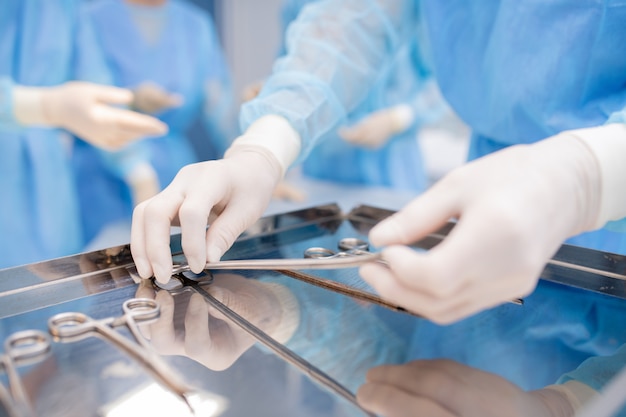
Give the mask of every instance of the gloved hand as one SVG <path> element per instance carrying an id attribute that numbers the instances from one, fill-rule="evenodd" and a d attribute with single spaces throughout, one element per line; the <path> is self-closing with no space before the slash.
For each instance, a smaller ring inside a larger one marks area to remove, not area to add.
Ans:
<path id="1" fill-rule="evenodd" d="M 160 187 L 158 175 L 150 163 L 146 162 L 143 162 L 134 167 L 128 174 L 126 178 L 126 181 L 130 188 L 132 197 L 133 207 L 154 196 L 160 191 Z"/>
<path id="2" fill-rule="evenodd" d="M 265 82 L 264 80 L 260 80 L 262 81 L 257 81 L 250 84 L 244 87 L 242 94 L 242 102 L 246 102 L 251 100 L 257 97 L 261 90 Z"/>
<path id="3" fill-rule="evenodd" d="M 389 268 L 374 263 L 363 266 L 359 272 L 383 297 L 440 323 L 449 323 L 508 300 L 529 294 L 534 288 L 544 266 L 566 238 L 579 233 L 601 227 L 606 221 L 626 216 L 626 205 L 621 192 L 626 186 L 626 168 L 618 155 L 626 153 L 626 126 L 611 125 L 599 128 L 567 132 L 531 145 L 514 146 L 459 167 L 401 210 L 372 229 L 369 238 L 373 245 L 388 247 L 382 251 Z M 425 253 L 419 253 L 405 246 L 417 241 L 443 226 L 451 217 L 459 220 L 445 241 Z M 590 143 L 599 148 L 593 152 Z M 611 170 L 616 171 L 611 175 L 603 175 Z M 591 136 L 591 140 L 584 140 L 584 135 Z"/>
<path id="4" fill-rule="evenodd" d="M 139 285 L 136 297 L 154 298 L 159 304 L 161 309 L 160 317 L 146 328 L 142 326 L 142 333 L 148 338 L 159 353 L 166 355 L 184 355 L 213 370 L 224 370 L 231 366 L 236 360 L 257 342 L 252 336 L 208 304 L 201 295 L 193 293 L 187 303 L 183 318 L 174 315 L 175 309 L 175 301 L 179 300 L 179 294 L 175 298 L 164 289 L 155 293 L 151 286 Z M 299 319 L 299 308 L 295 299 L 288 289 L 278 284 L 263 282 L 234 274 L 215 274 L 212 284 L 206 288 L 212 296 L 265 333 L 281 343 L 286 342 L 296 330 Z"/>
<path id="5" fill-rule="evenodd" d="M 146 82 L 141 84 L 133 90 L 134 98 L 131 107 L 138 111 L 149 114 L 154 114 L 171 108 L 180 107 L 183 103 L 183 97 L 179 94 L 171 93 L 165 90 L 160 86 L 152 82 Z"/>
<path id="6" fill-rule="evenodd" d="M 574 417 L 574 408 L 562 392 L 548 388 L 529 392 L 525 392 L 518 387 L 499 376 L 474 369 L 459 363 L 447 360 L 424 360 L 411 362 L 403 365 L 387 365 L 374 368 L 369 371 L 366 378 L 367 382 L 360 387 L 357 393 L 357 400 L 364 408 L 377 415 L 388 417 L 410 417 L 415 416 L 444 417 L 462 416 L 467 417 Z"/>
<path id="7" fill-rule="evenodd" d="M 217 261 L 243 231 L 261 216 L 271 199 L 272 192 L 299 151 L 300 143 L 299 137 L 286 120 L 276 116 L 266 116 L 251 125 L 244 135 L 235 140 L 223 159 L 189 165 L 181 169 L 173 181 L 161 193 L 137 206 L 134 211 L 131 234 L 131 248 L 137 269 L 141 277 L 148 278 L 154 275 L 160 282 L 166 282 L 171 278 L 172 262 L 169 245 L 171 224 L 180 224 L 183 251 L 192 270 L 197 273 L 202 271 L 207 261 Z"/>
<path id="8" fill-rule="evenodd" d="M 407 105 L 400 105 L 376 111 L 363 118 L 353 126 L 341 128 L 338 132 L 339 136 L 344 140 L 352 144 L 373 149 L 377 149 L 385 145 L 389 139 L 395 135 L 404 131 L 411 125 L 414 119 L 414 115 L 412 109 Z"/>
<path id="9" fill-rule="evenodd" d="M 276 199 L 295 202 L 304 202 L 307 198 L 306 194 L 301 190 L 292 185 L 285 181 L 281 181 L 276 187 L 273 192 L 272 196 Z"/>
<path id="10" fill-rule="evenodd" d="M 147 136 L 157 136 L 167 132 L 167 125 L 155 118 L 112 106 L 116 105 L 128 105 L 132 100 L 132 94 L 129 90 L 83 82 L 68 82 L 54 87 L 33 87 L 15 86 L 14 91 L 14 109 L 16 120 L 25 125 L 39 125 L 65 128 L 95 146 L 109 150 L 119 149 L 129 142 Z"/>

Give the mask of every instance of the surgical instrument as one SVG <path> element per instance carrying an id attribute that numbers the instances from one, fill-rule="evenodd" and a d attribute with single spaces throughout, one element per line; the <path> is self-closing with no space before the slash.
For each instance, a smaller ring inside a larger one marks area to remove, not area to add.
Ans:
<path id="1" fill-rule="evenodd" d="M 10 417 L 31 417 L 36 415 L 29 400 L 16 368 L 18 366 L 31 365 L 44 359 L 50 351 L 50 337 L 45 333 L 38 330 L 24 330 L 12 334 L 5 340 L 4 349 L 4 354 L 0 356 L 1 365 L 7 375 L 9 384 L 9 389 L 0 384 L 0 400 L 5 406 Z"/>
<path id="2" fill-rule="evenodd" d="M 61 341 L 72 342 L 97 335 L 107 340 L 122 350 L 143 366 L 150 373 L 165 387 L 175 394 L 194 412 L 188 398 L 191 394 L 195 394 L 195 390 L 182 379 L 162 358 L 149 344 L 140 332 L 138 323 L 148 323 L 154 321 L 160 315 L 160 307 L 154 300 L 145 298 L 132 298 L 123 303 L 124 314 L 119 317 L 113 317 L 97 320 L 79 312 L 67 312 L 58 314 L 51 317 L 48 322 L 49 331 L 53 336 Z M 120 326 L 126 326 L 136 341 L 136 344 L 114 329 Z"/>
<path id="3" fill-rule="evenodd" d="M 372 253 L 363 248 L 363 244 L 367 249 L 367 243 L 359 239 L 353 238 L 347 238 L 340 241 L 342 252 L 335 252 L 325 249 L 317 247 L 306 249 L 304 259 L 258 259 L 236 260 L 227 260 L 215 262 L 210 262 L 205 265 L 205 269 L 212 270 L 290 270 L 315 269 L 333 269 L 357 267 L 365 263 L 378 261 L 382 261 L 381 253 Z M 179 263 L 174 265 L 172 274 L 174 275 L 184 271 L 189 271 L 189 266 L 185 263 Z M 332 252 L 332 256 L 327 256 Z"/>

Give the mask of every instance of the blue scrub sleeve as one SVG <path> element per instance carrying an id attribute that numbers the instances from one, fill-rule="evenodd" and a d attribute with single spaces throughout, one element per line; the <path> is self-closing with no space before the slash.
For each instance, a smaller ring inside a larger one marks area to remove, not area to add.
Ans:
<path id="1" fill-rule="evenodd" d="M 13 108 L 13 89 L 14 83 L 9 77 L 0 77 L 0 130 L 13 130 L 19 127 L 19 125 L 15 119 Z"/>
<path id="2" fill-rule="evenodd" d="M 612 378 L 616 376 L 618 372 L 626 366 L 626 345 L 622 345 L 613 355 L 593 357 L 586 360 L 574 371 L 564 374 L 557 382 L 559 385 L 571 380 L 576 380 L 592 388 L 597 391 L 601 391 L 606 384 L 610 382 Z M 626 410 L 619 415 L 626 415 Z"/>
<path id="3" fill-rule="evenodd" d="M 252 122 L 265 115 L 273 114 L 285 117 L 301 136 L 303 146 L 297 162 L 301 162 L 319 138 L 345 123 L 347 115 L 365 98 L 383 66 L 403 44 L 412 39 L 411 35 L 418 22 L 419 15 L 416 2 L 404 1 L 348 0 L 344 1 L 324 0 L 305 7 L 289 28 L 286 43 L 287 55 L 275 63 L 273 74 L 267 81 L 258 97 L 243 106 L 240 116 L 240 125 L 244 132 Z"/>

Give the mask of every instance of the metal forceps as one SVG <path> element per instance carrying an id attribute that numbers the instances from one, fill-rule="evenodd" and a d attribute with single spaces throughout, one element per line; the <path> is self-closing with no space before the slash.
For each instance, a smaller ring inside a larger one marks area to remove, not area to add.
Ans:
<path id="1" fill-rule="evenodd" d="M 185 271 L 172 276 L 168 284 L 159 284 L 153 278 L 153 285 L 156 290 L 166 290 L 173 294 L 185 291 L 193 291 L 201 295 L 210 306 L 214 308 L 259 342 L 271 350 L 281 358 L 300 369 L 308 376 L 353 404 L 368 416 L 375 417 L 374 415 L 362 409 L 357 402 L 354 394 L 330 376 L 272 338 L 229 307 L 211 295 L 204 287 L 212 283 L 213 277 L 210 271 L 206 271 L 200 274 L 194 274 L 189 271 Z"/>
<path id="2" fill-rule="evenodd" d="M 24 330 L 12 334 L 5 340 L 4 347 L 4 354 L 0 356 L 1 366 L 7 375 L 9 384 L 9 389 L 0 384 L 0 400 L 5 406 L 10 417 L 32 417 L 36 415 L 29 400 L 16 367 L 30 365 L 43 360 L 49 354 L 51 344 L 49 335 L 38 330 Z"/>
<path id="3" fill-rule="evenodd" d="M 367 250 L 367 242 L 354 238 L 348 238 L 340 240 L 340 248 L 347 248 L 340 252 L 334 252 L 327 249 L 319 248 L 310 248 L 305 251 L 305 258 L 286 259 L 282 258 L 274 259 L 257 259 L 235 260 L 227 260 L 215 262 L 209 262 L 205 265 L 205 269 L 212 270 L 291 270 L 314 269 L 333 269 L 357 267 L 365 263 L 376 261 L 383 262 L 380 253 L 372 253 Z M 189 266 L 185 263 L 174 264 L 172 275 L 178 274 L 186 271 L 190 271 Z M 315 256 L 306 256 L 307 252 Z M 321 251 L 325 252 L 320 254 Z"/>
<path id="4" fill-rule="evenodd" d="M 61 313 L 51 317 L 48 322 L 49 331 L 57 340 L 70 342 L 80 340 L 97 335 L 107 340 L 126 353 L 133 359 L 142 365 L 160 383 L 179 397 L 194 412 L 188 398 L 194 391 L 162 358 L 149 344 L 140 332 L 138 323 L 142 322 L 146 323 L 152 321 L 160 315 L 160 307 L 155 300 L 144 298 L 132 298 L 123 303 L 124 316 L 96 320 L 80 312 L 71 312 Z M 131 333 L 136 343 L 127 338 L 114 329 L 120 326 L 126 326 Z"/>

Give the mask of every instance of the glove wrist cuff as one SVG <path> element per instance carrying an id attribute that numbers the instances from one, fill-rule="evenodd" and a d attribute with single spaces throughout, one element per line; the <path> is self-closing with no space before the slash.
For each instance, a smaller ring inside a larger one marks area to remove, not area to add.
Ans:
<path id="1" fill-rule="evenodd" d="M 597 163 L 600 178 L 599 209 L 592 226 L 593 230 L 604 226 L 608 221 L 621 219 L 626 216 L 626 202 L 623 196 L 626 185 L 626 165 L 623 160 L 626 155 L 626 126 L 621 124 L 611 124 L 598 127 L 574 130 L 566 132 L 582 141 L 590 151 Z"/>
<path id="2" fill-rule="evenodd" d="M 555 393 L 561 395 L 562 400 L 562 406 L 567 407 L 565 400 L 571 408 L 571 413 L 566 415 L 571 415 L 580 410 L 590 399 L 598 393 L 595 390 L 579 381 L 571 380 L 563 384 L 557 385 L 557 384 L 548 386 L 539 391 L 541 391 L 548 393 Z"/>
<path id="3" fill-rule="evenodd" d="M 291 126 L 287 120 L 279 116 L 269 115 L 261 118 L 256 121 L 246 130 L 245 134 L 239 137 L 235 140 L 227 151 L 225 156 L 231 155 L 236 151 L 243 148 L 262 148 L 271 153 L 280 166 L 282 178 L 291 164 L 292 164 L 299 154 L 301 146 L 301 140 L 299 135 Z"/>
<path id="4" fill-rule="evenodd" d="M 20 86 L 16 85 L 13 89 L 13 108 L 15 118 L 20 124 L 27 125 L 51 125 L 50 121 L 46 115 L 43 104 L 43 97 L 45 93 L 44 89 L 40 88 Z"/>

